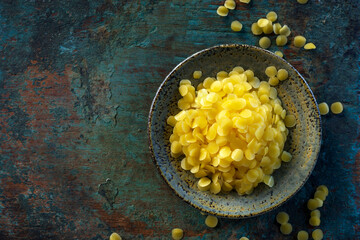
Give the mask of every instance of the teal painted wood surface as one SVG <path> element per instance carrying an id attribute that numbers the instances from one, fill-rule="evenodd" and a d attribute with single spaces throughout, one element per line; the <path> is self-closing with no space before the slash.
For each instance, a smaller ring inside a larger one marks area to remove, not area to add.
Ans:
<path id="1" fill-rule="evenodd" d="M 224 1 L 196 0 L 166 1 L 141 0 L 131 1 L 1 1 L 0 6 L 0 184 L 0 239 L 106 239 L 114 230 L 126 239 L 170 239 L 171 228 L 177 227 L 184 228 L 186 239 L 237 239 L 244 235 L 252 239 L 294 239 L 295 232 L 302 229 L 313 230 L 307 223 L 309 215 L 305 204 L 320 183 L 329 186 L 330 194 L 321 210 L 321 226 L 327 239 L 358 239 L 360 229 L 359 168 L 359 65 L 360 18 L 358 2 L 354 0 L 340 1 L 309 0 L 308 4 L 302 6 L 295 1 L 254 0 L 248 5 L 241 4 L 225 18 L 216 15 L 216 9 Z M 346 110 L 340 115 L 329 114 L 323 118 L 323 146 L 313 174 L 302 190 L 291 200 L 275 211 L 258 217 L 242 220 L 221 219 L 218 228 L 210 229 L 203 224 L 205 217 L 174 195 L 158 173 L 149 155 L 146 129 L 149 107 L 158 87 L 166 75 L 182 60 L 196 51 L 222 43 L 242 43 L 257 45 L 259 38 L 251 34 L 250 25 L 271 10 L 277 11 L 280 23 L 289 25 L 295 35 L 300 34 L 316 44 L 317 50 L 305 51 L 289 45 L 278 49 L 273 43 L 269 50 L 282 50 L 287 60 L 307 79 L 319 102 L 343 101 Z M 287 211 L 294 228 L 292 236 L 282 236 L 274 219 L 278 211 Z M 231 32 L 230 25 L 235 18 L 243 23 L 244 29 L 238 33 Z M 110 181 L 98 190 L 98 185 L 105 182 L 109 177 Z"/>

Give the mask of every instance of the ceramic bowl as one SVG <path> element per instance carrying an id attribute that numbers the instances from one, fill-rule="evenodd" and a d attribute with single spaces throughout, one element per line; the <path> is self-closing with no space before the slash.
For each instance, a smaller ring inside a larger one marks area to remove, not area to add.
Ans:
<path id="1" fill-rule="evenodd" d="M 258 215 L 269 211 L 281 205 L 296 193 L 304 185 L 311 173 L 316 163 L 321 143 L 321 119 L 316 101 L 310 88 L 302 76 L 285 60 L 266 50 L 253 46 L 232 44 L 212 47 L 193 54 L 175 67 L 165 79 L 159 88 L 153 101 L 150 111 L 148 123 L 149 144 L 153 159 L 161 174 L 167 183 L 179 197 L 201 211 L 224 217 L 235 218 L 243 218 Z M 197 179 L 188 171 L 183 170 L 180 165 L 181 159 L 174 159 L 170 154 L 170 146 L 169 137 L 172 132 L 172 127 L 166 124 L 167 116 L 178 114 L 177 102 L 181 97 L 178 91 L 179 82 L 183 79 L 190 79 L 195 86 L 209 76 L 215 77 L 217 72 L 222 70 L 230 72 L 233 67 L 238 66 L 252 69 L 260 80 L 268 80 L 264 72 L 267 66 L 274 65 L 278 69 L 282 68 L 287 70 L 290 78 L 280 83 L 277 87 L 278 94 L 288 114 L 294 115 L 296 119 L 296 126 L 289 129 L 289 134 L 284 149 L 290 152 L 294 158 L 288 163 L 283 163 L 280 169 L 276 170 L 273 174 L 275 185 L 271 188 L 263 184 L 259 184 L 251 195 L 241 196 L 234 191 L 228 194 L 220 194 L 216 195 L 198 190 L 196 185 Z M 192 73 L 196 70 L 201 70 L 203 74 L 199 80 L 193 80 Z"/>

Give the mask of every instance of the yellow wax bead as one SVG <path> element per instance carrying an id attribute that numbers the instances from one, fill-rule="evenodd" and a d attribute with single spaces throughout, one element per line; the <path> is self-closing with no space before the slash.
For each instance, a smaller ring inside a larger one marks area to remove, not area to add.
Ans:
<path id="1" fill-rule="evenodd" d="M 272 77 L 276 76 L 277 72 L 277 70 L 275 66 L 270 66 L 265 69 L 265 73 L 268 77 Z"/>
<path id="2" fill-rule="evenodd" d="M 307 0 L 297 0 L 298 3 L 303 4 L 305 4 L 309 1 Z"/>
<path id="3" fill-rule="evenodd" d="M 326 197 L 329 193 L 328 189 L 325 185 L 321 185 L 317 187 L 317 190 L 320 190 L 325 192 L 326 193 Z"/>
<path id="4" fill-rule="evenodd" d="M 329 107 L 327 103 L 323 102 L 319 104 L 319 110 L 321 115 L 324 115 L 328 114 L 329 110 Z"/>
<path id="5" fill-rule="evenodd" d="M 213 181 L 210 185 L 210 192 L 214 194 L 216 194 L 220 192 L 221 188 L 221 186 L 219 182 L 214 183 Z"/>
<path id="6" fill-rule="evenodd" d="M 279 31 L 280 36 L 281 35 L 285 35 L 287 38 L 291 33 L 290 28 L 286 25 L 285 25 L 281 27 Z"/>
<path id="7" fill-rule="evenodd" d="M 219 157 L 221 158 L 225 158 L 229 157 L 231 153 L 231 149 L 229 147 L 225 146 L 226 147 L 222 147 L 219 152 Z"/>
<path id="8" fill-rule="evenodd" d="M 285 126 L 288 127 L 294 127 L 296 124 L 296 119 L 294 115 L 287 115 L 284 120 Z"/>
<path id="9" fill-rule="evenodd" d="M 276 41 L 276 45 L 278 46 L 282 46 L 286 45 L 287 41 L 288 41 L 286 36 L 284 35 L 279 35 L 278 37 L 277 35 Z"/>
<path id="10" fill-rule="evenodd" d="M 223 79 L 228 77 L 228 73 L 224 71 L 219 71 L 221 72 L 218 72 L 216 77 L 218 81 L 219 79 L 219 81 L 223 80 Z"/>
<path id="11" fill-rule="evenodd" d="M 248 240 L 250 239 L 246 237 L 242 237 L 238 240 Z"/>
<path id="12" fill-rule="evenodd" d="M 251 70 L 249 69 L 244 72 L 244 73 L 246 76 L 248 81 L 253 79 L 254 77 L 254 72 Z"/>
<path id="13" fill-rule="evenodd" d="M 279 212 L 276 217 L 276 221 L 280 224 L 282 225 L 288 222 L 289 220 L 289 215 L 285 212 Z"/>
<path id="14" fill-rule="evenodd" d="M 305 43 L 304 49 L 308 50 L 315 49 L 316 49 L 316 46 L 312 43 L 307 43 L 306 45 Z"/>
<path id="15" fill-rule="evenodd" d="M 258 25 L 257 23 L 253 23 L 251 26 L 251 30 L 254 35 L 261 35 L 263 32 L 262 28 L 258 26 Z"/>
<path id="16" fill-rule="evenodd" d="M 252 169 L 248 171 L 246 175 L 246 177 L 249 182 L 255 182 L 257 179 L 259 175 L 259 174 L 256 170 Z"/>
<path id="17" fill-rule="evenodd" d="M 214 216 L 210 215 L 208 215 L 205 220 L 205 224 L 209 227 L 214 228 L 217 226 L 218 222 L 218 218 Z"/>
<path id="18" fill-rule="evenodd" d="M 281 28 L 281 24 L 280 23 L 277 23 L 273 24 L 273 32 L 278 35 L 280 31 Z"/>
<path id="19" fill-rule="evenodd" d="M 233 0 L 226 0 L 224 4 L 224 6 L 228 9 L 232 10 L 235 9 L 236 5 L 235 1 Z"/>
<path id="20" fill-rule="evenodd" d="M 188 92 L 188 87 L 187 89 L 186 85 L 181 85 L 179 88 L 179 92 L 181 96 L 185 96 Z"/>
<path id="21" fill-rule="evenodd" d="M 266 18 L 272 22 L 275 22 L 277 19 L 277 15 L 274 11 L 270 11 L 266 16 Z"/>
<path id="22" fill-rule="evenodd" d="M 193 77 L 194 79 L 198 79 L 201 78 L 202 74 L 202 71 L 194 71 L 193 73 Z"/>
<path id="23" fill-rule="evenodd" d="M 317 190 L 314 195 L 314 198 L 317 198 L 323 201 L 325 201 L 327 196 L 326 192 L 322 190 Z"/>
<path id="24" fill-rule="evenodd" d="M 298 232 L 297 236 L 297 240 L 308 240 L 309 236 L 308 232 L 304 231 L 305 230 L 302 230 Z"/>
<path id="25" fill-rule="evenodd" d="M 232 159 L 237 162 L 242 160 L 243 158 L 243 151 L 240 149 L 236 149 L 232 152 L 231 157 Z"/>
<path id="26" fill-rule="evenodd" d="M 275 54 L 280 57 L 283 58 L 283 53 L 280 51 L 275 51 Z"/>
<path id="27" fill-rule="evenodd" d="M 285 69 L 279 69 L 277 73 L 277 76 L 280 81 L 283 81 L 287 79 L 288 77 L 288 71 Z"/>
<path id="28" fill-rule="evenodd" d="M 182 147 L 180 143 L 178 141 L 174 141 L 173 143 L 172 141 L 171 148 L 171 152 L 175 154 L 180 153 L 182 151 Z"/>
<path id="29" fill-rule="evenodd" d="M 246 119 L 251 117 L 252 115 L 252 114 L 251 110 L 247 109 L 243 110 L 240 114 L 240 117 L 245 118 L 246 118 Z"/>
<path id="30" fill-rule="evenodd" d="M 292 231 L 292 225 L 289 223 L 284 223 L 286 224 L 282 224 L 280 228 L 281 233 L 285 235 L 289 235 Z"/>
<path id="31" fill-rule="evenodd" d="M 269 187 L 273 187 L 274 185 L 274 180 L 273 176 L 267 175 L 265 175 L 263 180 L 265 184 L 269 186 Z"/>
<path id="32" fill-rule="evenodd" d="M 315 216 L 312 216 L 311 218 L 310 216 L 309 223 L 311 226 L 319 226 L 321 222 L 320 220 L 321 219 Z"/>
<path id="33" fill-rule="evenodd" d="M 246 105 L 246 100 L 242 98 L 235 98 L 237 99 L 228 100 L 224 102 L 221 106 L 225 109 L 232 110 L 239 110 L 243 109 Z"/>
<path id="34" fill-rule="evenodd" d="M 269 48 L 271 44 L 271 42 L 270 38 L 266 37 L 262 37 L 259 41 L 259 46 L 265 49 Z"/>
<path id="35" fill-rule="evenodd" d="M 243 25 L 238 21 L 233 21 L 231 24 L 231 29 L 236 32 L 238 32 L 242 30 Z"/>
<path id="36" fill-rule="evenodd" d="M 191 81 L 187 79 L 182 79 L 184 80 L 181 80 L 179 85 L 181 86 L 182 85 L 191 85 Z"/>
<path id="37" fill-rule="evenodd" d="M 244 72 L 244 68 L 240 66 L 237 66 L 233 68 L 233 71 L 235 71 L 239 73 L 240 74 Z"/>
<path id="38" fill-rule="evenodd" d="M 284 150 L 281 156 L 281 160 L 285 162 L 289 162 L 292 158 L 292 156 L 289 152 L 285 151 Z"/>
<path id="39" fill-rule="evenodd" d="M 302 36 L 296 36 L 294 39 L 294 46 L 299 47 L 299 48 L 304 46 L 306 42 L 306 38 Z"/>
<path id="40" fill-rule="evenodd" d="M 267 25 L 266 26 L 262 28 L 264 34 L 271 34 L 273 31 L 273 26 L 271 21 L 268 21 Z"/>
<path id="41" fill-rule="evenodd" d="M 253 160 L 255 158 L 255 154 L 253 152 L 252 153 L 250 149 L 246 149 L 245 151 L 245 155 L 246 159 L 251 160 Z"/>
<path id="42" fill-rule="evenodd" d="M 316 198 L 314 199 L 309 199 L 307 205 L 308 209 L 311 210 L 315 210 L 317 208 L 322 206 L 323 204 L 323 203 L 320 199 Z"/>
<path id="43" fill-rule="evenodd" d="M 234 88 L 232 83 L 230 82 L 228 83 L 226 83 L 223 88 L 223 91 L 228 94 L 233 92 Z"/>
<path id="44" fill-rule="evenodd" d="M 313 231 L 312 234 L 312 238 L 315 240 L 322 240 L 323 238 L 323 233 L 321 229 L 317 229 Z"/>
<path id="45" fill-rule="evenodd" d="M 254 77 L 253 80 L 252 80 L 249 82 L 252 87 L 257 89 L 258 88 L 260 84 L 260 80 L 256 77 Z"/>
<path id="46" fill-rule="evenodd" d="M 322 207 L 323 205 L 323 201 L 320 199 L 315 197 L 314 199 L 317 203 L 318 208 L 319 207 Z"/>
<path id="47" fill-rule="evenodd" d="M 267 95 L 261 95 L 260 98 L 261 103 L 265 103 L 269 102 L 269 96 Z"/>
<path id="48" fill-rule="evenodd" d="M 248 4 L 251 0 L 240 0 L 240 2 Z"/>
<path id="49" fill-rule="evenodd" d="M 168 124 L 173 127 L 174 127 L 177 121 L 176 120 L 174 116 L 169 116 L 167 119 L 167 124 Z"/>
<path id="50" fill-rule="evenodd" d="M 217 14 L 220 16 L 224 17 L 228 15 L 229 10 L 224 6 L 219 6 L 217 10 Z"/>
<path id="51" fill-rule="evenodd" d="M 337 114 L 339 114 L 343 112 L 343 106 L 341 102 L 334 102 L 336 103 L 332 103 L 330 108 L 332 112 L 332 113 Z"/>
<path id="52" fill-rule="evenodd" d="M 272 87 L 270 88 L 269 97 L 274 100 L 277 99 L 278 95 L 277 97 L 277 92 L 276 88 Z M 280 112 L 279 116 L 281 114 Z"/>
<path id="53" fill-rule="evenodd" d="M 109 240 L 122 240 L 122 237 L 118 234 L 114 232 L 115 233 L 113 233 L 110 235 Z"/>
<path id="54" fill-rule="evenodd" d="M 310 213 L 311 217 L 316 217 L 320 218 L 321 214 L 319 210 L 317 209 L 310 212 L 312 213 L 311 214 Z"/>
<path id="55" fill-rule="evenodd" d="M 274 77 L 270 77 L 268 82 L 270 82 L 268 83 L 272 86 L 277 86 L 279 83 L 279 79 L 277 77 L 273 76 Z"/>
<path id="56" fill-rule="evenodd" d="M 178 102 L 178 108 L 182 110 L 186 110 L 190 108 L 190 104 L 183 99 L 180 99 Z"/>
<path id="57" fill-rule="evenodd" d="M 215 80 L 214 78 L 208 77 L 203 81 L 203 86 L 207 89 L 209 89 L 211 85 Z"/>
<path id="58" fill-rule="evenodd" d="M 261 28 L 265 27 L 270 21 L 268 19 L 264 18 L 260 18 L 257 22 L 257 25 Z"/>
<path id="59" fill-rule="evenodd" d="M 222 87 L 222 83 L 219 81 L 214 81 L 211 85 L 210 90 L 213 92 L 217 92 L 221 91 Z"/>
<path id="60" fill-rule="evenodd" d="M 219 146 L 215 143 L 217 142 L 210 142 L 207 147 L 207 149 L 210 154 L 214 154 L 218 152 L 219 148 Z"/>
<path id="61" fill-rule="evenodd" d="M 205 187 L 210 186 L 211 182 L 211 181 L 210 179 L 206 177 L 202 177 L 198 182 L 198 186 L 205 188 Z"/>
<path id="62" fill-rule="evenodd" d="M 178 228 L 174 228 L 173 230 L 172 228 L 172 239 L 176 240 L 180 240 L 182 239 L 184 234 L 182 229 Z"/>

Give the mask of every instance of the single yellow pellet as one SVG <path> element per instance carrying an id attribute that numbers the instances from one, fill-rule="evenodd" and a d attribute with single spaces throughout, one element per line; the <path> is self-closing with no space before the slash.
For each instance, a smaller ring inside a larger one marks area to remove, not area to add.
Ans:
<path id="1" fill-rule="evenodd" d="M 302 230 L 298 232 L 297 236 L 297 240 L 308 240 L 309 236 L 308 232 L 304 231 L 305 230 Z"/>
<path id="2" fill-rule="evenodd" d="M 174 127 L 177 121 L 176 120 L 174 117 L 175 116 L 169 116 L 167 119 L 167 124 L 168 124 L 173 127 Z"/>
<path id="3" fill-rule="evenodd" d="M 312 43 L 308 43 L 304 45 L 304 49 L 308 50 L 315 49 L 316 49 L 316 46 Z"/>
<path id="4" fill-rule="evenodd" d="M 332 103 L 330 108 L 332 112 L 332 113 L 337 114 L 339 114 L 343 112 L 343 106 L 341 102 L 334 102 L 336 103 Z"/>
<path id="5" fill-rule="evenodd" d="M 288 222 L 289 220 L 289 215 L 285 212 L 279 212 L 276 217 L 276 221 L 280 224 L 282 225 Z"/>
<path id="6" fill-rule="evenodd" d="M 280 227 L 280 230 L 282 234 L 287 235 L 289 235 L 292 231 L 292 225 L 289 223 L 284 223 L 286 224 L 282 224 Z"/>
<path id="7" fill-rule="evenodd" d="M 312 238 L 315 240 L 322 240 L 323 238 L 323 233 L 321 229 L 317 229 L 313 231 L 312 234 Z"/>
<path id="8" fill-rule="evenodd" d="M 114 232 L 114 233 L 111 234 L 109 238 L 109 240 L 122 240 L 122 238 L 119 234 Z"/>
<path id="9" fill-rule="evenodd" d="M 262 28 L 264 34 L 271 34 L 273 32 L 273 28 L 271 20 L 270 22 L 269 20 L 266 26 Z"/>
<path id="10" fill-rule="evenodd" d="M 225 146 L 226 147 L 222 147 L 219 152 L 219 157 L 221 158 L 225 158 L 229 157 L 231 153 L 231 149 L 229 147 Z"/>
<path id="11" fill-rule="evenodd" d="M 243 26 L 240 22 L 236 20 L 237 21 L 233 21 L 231 24 L 231 29 L 236 32 L 237 32 L 241 31 Z"/>
<path id="12" fill-rule="evenodd" d="M 311 218 L 310 216 L 309 223 L 311 226 L 319 226 L 321 222 L 320 218 L 316 216 L 312 216 Z"/>
<path id="13" fill-rule="evenodd" d="M 329 193 L 329 192 L 328 188 L 324 185 L 319 185 L 321 186 L 318 186 L 316 190 L 320 190 L 325 192 L 326 193 L 326 197 Z"/>
<path id="14" fill-rule="evenodd" d="M 277 76 L 280 81 L 283 81 L 287 79 L 288 77 L 288 71 L 285 69 L 279 69 L 277 73 Z"/>
<path id="15" fill-rule="evenodd" d="M 295 126 L 296 124 L 296 119 L 294 115 L 287 115 L 284 120 L 285 126 L 290 128 Z"/>
<path id="16" fill-rule="evenodd" d="M 206 177 L 202 177 L 198 182 L 198 186 L 204 188 L 210 186 L 211 182 L 211 181 L 210 179 Z"/>
<path id="17" fill-rule="evenodd" d="M 172 229 L 172 239 L 176 240 L 180 240 L 182 239 L 184 234 L 183 235 L 183 230 L 179 228 L 176 228 Z"/>
<path id="18" fill-rule="evenodd" d="M 175 154 L 180 153 L 182 151 L 182 147 L 180 143 L 178 141 L 174 141 L 173 143 L 172 141 L 171 148 L 171 152 Z"/>
<path id="19" fill-rule="evenodd" d="M 220 192 L 221 190 L 221 186 L 219 182 L 212 182 L 210 185 L 210 192 L 214 194 L 216 194 Z"/>
<path id="20" fill-rule="evenodd" d="M 303 4 L 305 4 L 309 1 L 307 0 L 297 0 L 298 3 Z"/>
<path id="21" fill-rule="evenodd" d="M 235 71 L 239 73 L 240 74 L 244 72 L 244 68 L 240 66 L 235 66 L 237 67 L 234 67 L 232 71 Z"/>
<path id="22" fill-rule="evenodd" d="M 248 4 L 251 0 L 240 0 L 240 2 Z"/>
<path id="23" fill-rule="evenodd" d="M 321 214 L 319 210 L 317 208 L 316 210 L 312 210 L 310 214 L 312 218 L 313 217 L 317 217 L 320 218 Z"/>
<path id="24" fill-rule="evenodd" d="M 232 10 L 235 9 L 236 5 L 235 1 L 233 0 L 226 0 L 224 4 L 224 6 L 228 9 Z"/>
<path id="25" fill-rule="evenodd" d="M 214 228 L 217 226 L 218 222 L 218 218 L 214 216 L 210 215 L 208 215 L 205 220 L 205 224 L 209 227 Z"/>
<path id="26" fill-rule="evenodd" d="M 286 25 L 285 25 L 281 27 L 279 31 L 280 36 L 281 35 L 285 35 L 287 38 L 291 33 L 290 28 Z"/>
<path id="27" fill-rule="evenodd" d="M 323 102 L 319 104 L 319 110 L 321 115 L 325 115 L 329 113 L 329 107 L 327 103 L 325 102 Z"/>
<path id="28" fill-rule="evenodd" d="M 281 156 L 281 160 L 285 162 L 289 162 L 292 158 L 292 156 L 289 152 L 285 151 L 284 150 Z"/>
<path id="29" fill-rule="evenodd" d="M 263 180 L 266 185 L 270 187 L 273 187 L 274 185 L 274 180 L 273 176 L 267 175 L 265 175 Z"/>
<path id="30" fill-rule="evenodd" d="M 283 58 L 283 53 L 280 51 L 275 51 L 275 54 L 280 57 Z"/>
<path id="31" fill-rule="evenodd" d="M 266 37 L 262 37 L 259 41 L 259 46 L 262 48 L 266 49 L 270 47 L 271 43 L 271 42 L 270 38 Z"/>
<path id="32" fill-rule="evenodd" d="M 266 18 L 272 22 L 275 22 L 277 20 L 277 16 L 276 12 L 272 11 L 270 11 L 266 16 Z"/>
<path id="33" fill-rule="evenodd" d="M 254 77 L 254 72 L 251 70 L 249 69 L 244 72 L 244 73 L 246 76 L 248 81 L 252 80 Z"/>
<path id="34" fill-rule="evenodd" d="M 309 199 L 307 205 L 308 209 L 310 210 L 314 210 L 322 206 L 323 202 L 320 199 L 316 198 L 314 199 Z"/>
<path id="35" fill-rule="evenodd" d="M 277 77 L 273 76 L 274 77 L 270 77 L 268 82 L 270 82 L 268 83 L 272 86 L 277 86 L 279 83 L 279 79 Z"/>
<path id="36" fill-rule="evenodd" d="M 235 149 L 231 154 L 231 158 L 235 161 L 237 162 L 242 160 L 243 159 L 243 155 L 244 155 L 242 150 L 240 149 Z"/>
<path id="37" fill-rule="evenodd" d="M 272 77 L 276 76 L 277 72 L 277 70 L 275 66 L 270 66 L 265 69 L 265 73 L 268 77 Z"/>
<path id="38" fill-rule="evenodd" d="M 278 37 L 277 35 L 276 42 L 277 46 L 282 46 L 286 45 L 287 41 L 288 41 L 286 36 L 284 35 L 279 35 Z"/>
<path id="39" fill-rule="evenodd" d="M 273 24 L 273 31 L 275 34 L 279 34 L 281 28 L 281 24 L 280 23 L 277 23 Z"/>
<path id="40" fill-rule="evenodd" d="M 182 85 L 191 85 L 191 81 L 187 79 L 182 79 L 184 80 L 181 80 L 179 85 L 181 86 Z"/>
<path id="41" fill-rule="evenodd" d="M 228 15 L 229 10 L 224 6 L 219 6 L 217 10 L 217 14 L 220 16 L 224 17 Z"/>
<path id="42" fill-rule="evenodd" d="M 246 237 L 242 237 L 238 240 L 248 240 L 250 239 Z"/>
<path id="43" fill-rule="evenodd" d="M 202 71 L 194 71 L 193 73 L 193 77 L 194 79 L 198 79 L 201 78 L 202 74 Z"/>
<path id="44" fill-rule="evenodd" d="M 218 81 L 214 81 L 211 85 L 210 90 L 214 92 L 219 92 L 222 88 L 222 84 L 221 82 L 217 80 Z"/>
<path id="45" fill-rule="evenodd" d="M 228 73 L 225 71 L 222 71 L 218 72 L 216 77 L 218 81 L 224 80 L 223 79 L 228 77 Z"/>
<path id="46" fill-rule="evenodd" d="M 317 190 L 314 195 L 314 198 L 317 198 L 323 201 L 325 201 L 327 196 L 326 192 L 322 190 Z"/>
<path id="47" fill-rule="evenodd" d="M 253 23 L 251 26 L 251 30 L 254 35 L 261 35 L 263 32 L 262 28 L 259 27 L 257 23 Z"/>
<path id="48" fill-rule="evenodd" d="M 181 85 L 179 88 L 179 92 L 181 96 L 185 96 L 188 92 L 188 89 L 186 85 Z"/>
<path id="49" fill-rule="evenodd" d="M 306 42 L 306 38 L 302 36 L 296 36 L 294 39 L 294 46 L 299 47 L 299 48 L 304 46 Z"/>
<path id="50" fill-rule="evenodd" d="M 261 18 L 257 21 L 257 25 L 261 28 L 266 27 L 270 21 L 268 19 L 264 18 Z"/>

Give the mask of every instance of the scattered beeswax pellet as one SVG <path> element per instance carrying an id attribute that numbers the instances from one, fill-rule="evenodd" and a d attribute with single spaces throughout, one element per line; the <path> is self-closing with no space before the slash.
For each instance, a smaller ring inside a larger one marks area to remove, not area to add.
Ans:
<path id="1" fill-rule="evenodd" d="M 233 0 L 226 0 L 224 4 L 225 7 L 231 10 L 235 9 L 236 5 L 235 1 Z"/>
<path id="2" fill-rule="evenodd" d="M 248 4 L 251 0 L 240 0 L 240 2 Z"/>
<path id="3" fill-rule="evenodd" d="M 194 71 L 193 73 L 193 77 L 194 79 L 198 79 L 201 78 L 202 74 L 202 71 Z"/>
<path id="4" fill-rule="evenodd" d="M 321 229 L 317 229 L 313 231 L 312 234 L 312 238 L 315 240 L 322 240 L 323 238 L 323 233 Z"/>
<path id="5" fill-rule="evenodd" d="M 265 73 L 268 77 L 272 77 L 276 76 L 277 72 L 277 70 L 275 66 L 270 66 L 265 69 Z"/>
<path id="6" fill-rule="evenodd" d="M 283 58 L 283 53 L 280 51 L 275 51 L 275 54 L 280 57 Z"/>
<path id="7" fill-rule="evenodd" d="M 272 86 L 277 86 L 279 83 L 279 79 L 277 77 L 273 76 L 274 77 L 270 77 L 269 80 L 269 84 Z"/>
<path id="8" fill-rule="evenodd" d="M 320 218 L 316 216 L 312 216 L 311 218 L 310 216 L 309 223 L 311 226 L 319 226 L 321 221 L 320 222 Z"/>
<path id="9" fill-rule="evenodd" d="M 264 34 L 271 34 L 273 32 L 273 28 L 271 20 L 270 22 L 269 20 L 266 26 L 262 28 Z"/>
<path id="10" fill-rule="evenodd" d="M 277 20 L 277 16 L 276 12 L 272 11 L 270 11 L 266 16 L 266 18 L 272 22 L 275 22 Z"/>
<path id="11" fill-rule="evenodd" d="M 253 23 L 251 26 L 251 30 L 254 35 L 261 35 L 263 32 L 262 28 L 259 27 L 257 23 Z"/>
<path id="12" fill-rule="evenodd" d="M 287 41 L 288 41 L 286 36 L 284 35 L 279 35 L 278 37 L 277 35 L 276 42 L 277 46 L 282 46 L 286 45 Z"/>
<path id="13" fill-rule="evenodd" d="M 191 81 L 187 79 L 182 79 L 184 80 L 181 80 L 179 85 L 181 86 L 182 85 L 191 85 Z"/>
<path id="14" fill-rule="evenodd" d="M 292 156 L 289 152 L 285 151 L 284 150 L 281 156 L 281 160 L 285 162 L 289 162 L 292 158 Z"/>
<path id="15" fill-rule="evenodd" d="M 297 240 L 308 240 L 309 236 L 308 232 L 304 231 L 305 230 L 302 230 L 298 232 L 297 236 Z"/>
<path id="16" fill-rule="evenodd" d="M 243 158 L 243 151 L 240 149 L 236 149 L 232 152 L 231 157 L 232 159 L 237 162 L 241 161 Z"/>
<path id="17" fill-rule="evenodd" d="M 167 124 L 168 124 L 173 127 L 174 127 L 177 121 L 176 120 L 174 117 L 175 116 L 169 116 L 167 119 Z"/>
<path id="18" fill-rule="evenodd" d="M 109 240 L 122 240 L 121 236 L 118 234 L 114 232 L 114 233 L 111 234 L 109 238 Z"/>
<path id="19" fill-rule="evenodd" d="M 276 221 L 280 224 L 282 225 L 288 222 L 289 220 L 289 215 L 285 212 L 279 212 L 276 217 Z"/>
<path id="20" fill-rule="evenodd" d="M 241 31 L 243 26 L 239 21 L 233 21 L 231 24 L 231 29 L 236 32 Z"/>
<path id="21" fill-rule="evenodd" d="M 270 21 L 268 19 L 264 18 L 261 18 L 257 21 L 257 25 L 261 28 L 266 27 Z"/>
<path id="22" fill-rule="evenodd" d="M 288 71 L 285 69 L 279 69 L 277 73 L 277 76 L 280 81 L 283 81 L 287 79 L 288 77 Z"/>
<path id="23" fill-rule="evenodd" d="M 205 220 L 205 224 L 209 227 L 214 228 L 217 226 L 218 222 L 218 218 L 214 216 L 210 215 L 208 215 Z"/>
<path id="24" fill-rule="evenodd" d="M 216 77 L 218 81 L 224 80 L 223 79 L 228 77 L 228 73 L 224 71 L 219 71 L 221 72 L 218 72 Z"/>
<path id="25" fill-rule="evenodd" d="M 319 110 L 321 115 L 325 115 L 329 113 L 329 107 L 327 103 L 323 102 L 319 104 Z"/>
<path id="26" fill-rule="evenodd" d="M 287 115 L 284 120 L 285 126 L 290 128 L 295 126 L 296 124 L 296 120 L 294 115 Z"/>
<path id="27" fill-rule="evenodd" d="M 273 24 L 273 31 L 275 34 L 279 34 L 281 28 L 281 24 L 280 23 L 277 23 Z"/>
<path id="28" fill-rule="evenodd" d="M 224 6 L 219 6 L 217 10 L 217 14 L 220 16 L 224 17 L 228 15 L 229 10 Z"/>
<path id="29" fill-rule="evenodd" d="M 176 240 L 180 240 L 182 239 L 184 234 L 183 235 L 183 230 L 179 228 L 176 228 L 172 229 L 172 239 Z"/>
<path id="30" fill-rule="evenodd" d="M 259 41 L 259 46 L 265 49 L 269 48 L 271 44 L 271 42 L 270 38 L 266 37 L 262 37 Z"/>
<path id="31" fill-rule="evenodd" d="M 314 195 L 314 198 L 317 198 L 323 201 L 327 200 L 326 199 L 326 195 L 327 196 L 325 191 L 321 190 L 317 190 Z"/>
<path id="32" fill-rule="evenodd" d="M 282 234 L 287 235 L 289 235 L 292 231 L 292 225 L 289 223 L 284 223 L 286 224 L 282 224 L 280 227 L 280 230 Z"/>
<path id="33" fill-rule="evenodd" d="M 284 35 L 287 37 L 291 34 L 290 28 L 286 25 L 285 25 L 281 27 L 279 31 L 279 34 Z"/>
<path id="34" fill-rule="evenodd" d="M 323 205 L 323 201 L 320 199 L 315 197 L 314 199 L 317 201 L 317 205 L 318 207 L 322 207 Z"/>
<path id="35" fill-rule="evenodd" d="M 267 175 L 265 175 L 264 178 L 264 180 L 263 180 L 266 185 L 270 187 L 273 187 L 274 185 L 274 180 L 273 176 Z"/>
<path id="36" fill-rule="evenodd" d="M 330 108 L 332 112 L 332 113 L 337 114 L 339 114 L 343 112 L 343 106 L 341 102 L 334 102 L 336 103 L 332 103 Z"/>
<path id="37" fill-rule="evenodd" d="M 205 187 L 210 186 L 211 181 L 210 179 L 206 177 L 202 177 L 198 182 L 198 186 L 205 188 Z"/>
<path id="38" fill-rule="evenodd" d="M 320 190 L 325 192 L 326 193 L 326 197 L 329 193 L 329 192 L 328 188 L 324 185 L 319 185 L 321 186 L 318 186 L 316 190 Z"/>
<path id="39" fill-rule="evenodd" d="M 298 3 L 303 4 L 305 4 L 309 1 L 307 0 L 297 0 Z"/>
<path id="40" fill-rule="evenodd" d="M 250 239 L 246 237 L 242 237 L 238 240 L 248 240 Z"/>
<path id="41" fill-rule="evenodd" d="M 308 43 L 304 45 L 304 49 L 308 50 L 315 49 L 316 49 L 316 46 L 312 43 Z"/>
<path id="42" fill-rule="evenodd" d="M 317 209 L 312 211 L 311 211 L 310 215 L 312 216 L 310 217 L 316 217 L 320 218 L 321 215 L 319 210 Z"/>
<path id="43" fill-rule="evenodd" d="M 308 209 L 310 210 L 314 210 L 322 206 L 322 201 L 320 199 L 316 198 L 314 199 L 309 199 L 307 205 Z"/>
<path id="44" fill-rule="evenodd" d="M 179 88 L 179 92 L 181 96 L 185 96 L 188 92 L 188 89 L 186 85 L 181 85 Z"/>
<path id="45" fill-rule="evenodd" d="M 233 71 L 235 71 L 239 73 L 240 74 L 244 72 L 245 71 L 243 67 L 239 66 L 237 66 L 233 68 Z"/>
<path id="46" fill-rule="evenodd" d="M 306 38 L 302 36 L 296 36 L 294 39 L 294 46 L 299 47 L 299 48 L 304 46 L 306 42 Z"/>

